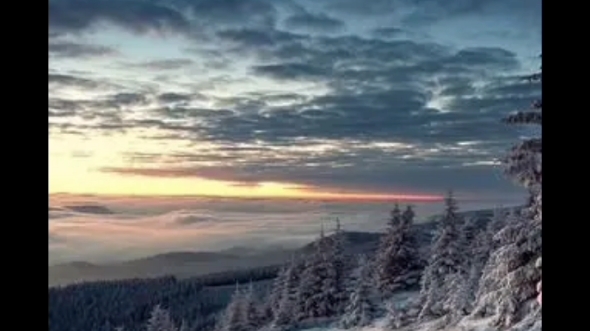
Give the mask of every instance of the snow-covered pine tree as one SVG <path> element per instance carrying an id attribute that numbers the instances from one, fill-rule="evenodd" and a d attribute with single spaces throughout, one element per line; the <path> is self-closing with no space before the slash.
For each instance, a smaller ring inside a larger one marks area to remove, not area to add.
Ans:
<path id="1" fill-rule="evenodd" d="M 158 303 L 152 310 L 149 318 L 146 325 L 146 331 L 176 331 L 177 329 L 172 320 L 168 311 L 169 310 L 163 309 Z"/>
<path id="2" fill-rule="evenodd" d="M 540 306 L 542 306 L 542 280 L 541 278 L 537 284 L 537 300 Z M 536 268 L 540 270 L 542 270 L 542 257 L 539 257 L 536 262 L 535 265 Z"/>
<path id="3" fill-rule="evenodd" d="M 346 273 L 345 286 L 346 291 L 349 295 L 355 290 L 357 281 L 360 276 L 359 271 L 359 263 L 360 259 L 359 254 L 349 257 L 349 262 L 347 263 L 348 269 Z M 374 280 L 372 274 L 373 265 L 371 260 L 366 261 L 369 265 L 369 273 L 372 283 Z"/>
<path id="4" fill-rule="evenodd" d="M 232 296 L 230 301 L 223 314 L 220 321 L 220 325 L 218 327 L 218 331 L 247 331 L 246 322 L 246 311 L 245 298 L 244 294 L 240 289 L 238 284 L 236 284 L 236 288 Z"/>
<path id="5" fill-rule="evenodd" d="M 541 156 L 542 148 L 541 136 L 526 139 L 513 147 L 505 161 L 507 165 L 507 174 L 511 176 L 528 190 L 529 196 L 527 207 L 519 216 L 518 220 L 507 223 L 494 237 L 499 247 L 493 251 L 484 270 L 481 281 L 474 315 L 495 315 L 495 327 L 508 327 L 523 319 L 528 314 L 535 314 L 536 305 L 534 301 L 536 294 L 535 286 L 540 277 L 540 271 L 534 267 L 535 259 L 541 255 L 542 229 L 542 160 Z M 505 121 L 512 124 L 536 125 L 540 127 L 542 123 L 542 101 L 536 101 L 530 111 L 518 112 L 507 117 Z M 541 72 L 528 77 L 532 81 L 541 81 Z"/>
<path id="6" fill-rule="evenodd" d="M 263 325 L 263 318 L 260 314 L 258 303 L 255 290 L 252 282 L 250 282 L 248 287 L 244 295 L 244 303 L 245 331 L 254 331 Z"/>
<path id="7" fill-rule="evenodd" d="M 509 219 L 509 212 L 514 216 L 514 211 L 510 211 L 500 208 L 495 209 L 492 217 L 487 224 L 485 229 L 479 231 L 476 235 L 470 249 L 471 253 L 468 281 L 468 286 L 470 289 L 472 303 L 477 299 L 480 286 L 480 282 L 486 265 L 492 252 L 498 247 L 498 241 L 494 241 L 495 234 L 503 228 Z"/>
<path id="8" fill-rule="evenodd" d="M 320 238 L 316 243 L 316 251 L 312 255 L 308 257 L 303 271 L 301 275 L 301 281 L 299 289 L 299 303 L 298 320 L 305 320 L 332 317 L 342 312 L 345 303 L 347 299 L 345 289 L 345 279 L 343 271 L 344 268 L 342 259 L 343 247 L 337 248 L 339 246 L 332 235 L 331 239 L 325 237 L 322 230 Z M 341 263 L 337 263 L 340 259 Z"/>
<path id="9" fill-rule="evenodd" d="M 391 282 L 391 278 L 392 274 L 390 269 L 392 265 L 391 258 L 395 252 L 397 244 L 400 224 L 402 224 L 401 211 L 397 202 L 391 212 L 391 216 L 385 234 L 380 238 L 380 242 L 377 250 L 373 264 L 373 275 L 375 278 L 375 284 L 382 293 L 382 297 L 388 297 L 390 294 L 392 285 Z"/>
<path id="10" fill-rule="evenodd" d="M 296 316 L 300 308 L 299 297 L 300 271 L 302 273 L 302 264 L 298 261 L 292 259 L 291 263 L 288 266 L 285 271 L 284 280 L 283 285 L 279 288 L 281 289 L 280 300 L 274 314 L 272 324 L 273 327 L 281 326 L 285 326 L 290 324 L 296 320 Z"/>
<path id="11" fill-rule="evenodd" d="M 457 272 L 447 277 L 447 284 L 449 288 L 447 299 L 445 302 L 445 310 L 449 315 L 451 321 L 457 321 L 461 318 L 469 314 L 472 302 L 472 295 L 470 291 L 469 275 L 463 272 Z"/>
<path id="12" fill-rule="evenodd" d="M 496 208 L 493 213 L 493 215 L 489 223 L 487 224 L 486 229 L 493 237 L 496 233 L 504 227 L 510 215 L 515 215 L 517 212 L 517 208 L 504 209 L 502 208 Z"/>
<path id="13" fill-rule="evenodd" d="M 449 289 L 447 279 L 452 275 L 460 271 L 463 259 L 463 254 L 458 226 L 461 222 L 461 218 L 458 214 L 458 207 L 453 195 L 450 191 L 445 199 L 445 212 L 440 221 L 440 227 L 431 249 L 431 258 L 423 273 L 421 281 L 421 295 L 423 303 L 422 309 L 419 315 L 420 320 L 432 317 L 437 317 L 445 315 L 448 311 L 445 307 L 444 303 L 449 293 Z"/>
<path id="14" fill-rule="evenodd" d="M 497 248 L 497 243 L 494 239 L 494 237 L 510 220 L 514 220 L 517 216 L 517 211 L 513 209 L 514 210 L 506 210 L 497 208 L 494 212 L 493 217 L 487 225 L 484 233 L 482 233 L 480 238 L 476 239 L 482 242 L 482 248 L 486 244 L 490 246 L 487 252 L 486 261 L 490 253 Z"/>
<path id="15" fill-rule="evenodd" d="M 414 284 L 419 280 L 420 271 L 422 267 L 416 239 L 412 227 L 415 214 L 409 205 L 402 214 L 397 203 L 392 212 L 388 228 L 386 233 L 382 238 L 379 245 L 374 263 L 374 272 L 375 282 L 377 287 L 385 298 L 389 297 L 396 290 L 405 288 Z"/>
<path id="16" fill-rule="evenodd" d="M 471 246 L 480 230 L 478 227 L 478 220 L 477 216 L 474 217 L 466 218 L 460 228 L 461 238 L 462 244 L 465 248 Z"/>
<path id="17" fill-rule="evenodd" d="M 341 326 L 345 328 L 358 327 L 362 327 L 368 325 L 376 316 L 378 309 L 375 300 L 375 295 L 370 273 L 370 266 L 365 255 L 360 255 L 357 264 L 359 269 L 354 272 L 358 275 L 354 290 L 351 294 L 349 302 L 345 309 L 343 317 L 341 321 Z"/>
<path id="18" fill-rule="evenodd" d="M 328 273 L 331 267 L 327 258 L 327 250 L 329 246 L 324 234 L 322 226 L 320 238 L 316 243 L 316 250 L 312 255 L 307 257 L 299 286 L 298 295 L 298 312 L 297 320 L 303 320 L 329 316 L 332 312 L 330 311 L 331 305 L 328 299 L 331 291 L 335 284 L 333 274 L 329 278 Z"/>
<path id="19" fill-rule="evenodd" d="M 327 275 L 330 279 L 324 284 L 327 286 L 326 290 L 330 292 L 330 310 L 334 312 L 334 314 L 341 314 L 345 308 L 349 295 L 346 284 L 347 278 L 347 273 L 351 272 L 350 260 L 345 251 L 346 241 L 345 233 L 342 230 L 340 220 L 336 217 L 336 228 L 334 233 L 331 237 L 331 240 L 326 248 L 325 254 L 327 261 Z"/>
<path id="20" fill-rule="evenodd" d="M 460 235 L 459 246 L 462 251 L 464 256 L 463 261 L 459 264 L 455 273 L 450 275 L 447 281 L 448 292 L 447 299 L 445 303 L 445 310 L 451 314 L 450 319 L 454 321 L 461 317 L 466 315 L 471 312 L 471 306 L 476 297 L 474 293 L 477 289 L 477 283 L 479 280 L 479 274 L 483 268 L 483 263 L 479 262 L 483 257 L 483 251 L 489 248 L 485 241 L 487 232 L 484 230 L 480 231 L 477 226 L 478 220 L 476 217 L 465 219 L 460 229 Z M 481 243 L 477 240 L 485 240 Z"/>
<path id="21" fill-rule="evenodd" d="M 276 316 L 279 309 L 282 297 L 286 283 L 287 277 L 288 268 L 294 264 L 294 259 L 292 256 L 290 264 L 282 267 L 279 271 L 276 278 L 274 279 L 272 287 L 267 299 L 264 311 L 264 315 L 271 320 Z"/>
<path id="22" fill-rule="evenodd" d="M 182 320 L 181 323 L 180 328 L 177 330 L 182 331 L 189 331 L 189 328 L 187 322 L 184 320 Z"/>
<path id="23" fill-rule="evenodd" d="M 540 222 L 541 213 L 542 179 L 542 137 L 538 135 L 531 137 L 525 138 L 511 149 L 504 161 L 507 166 L 506 173 L 529 191 L 528 218 Z M 529 126 L 537 126 L 540 134 L 542 123 L 542 100 L 540 99 L 533 103 L 531 109 L 527 111 L 518 111 L 506 117 L 504 123 Z M 526 77 L 531 83 L 538 82 L 540 83 L 542 79 L 542 73 L 540 72 Z"/>
<path id="24" fill-rule="evenodd" d="M 415 284 L 419 284 L 419 282 L 424 265 L 419 249 L 419 245 L 417 239 L 416 234 L 413 228 L 414 223 L 415 213 L 412 206 L 408 205 L 402 214 L 402 218 L 401 239 L 400 245 L 396 259 L 400 264 L 402 270 L 394 283 L 398 281 L 408 287 L 414 286 Z"/>
<path id="25" fill-rule="evenodd" d="M 393 302 L 389 301 L 385 304 L 386 314 L 386 330 L 394 330 L 402 328 L 406 324 L 407 320 L 404 311 Z"/>

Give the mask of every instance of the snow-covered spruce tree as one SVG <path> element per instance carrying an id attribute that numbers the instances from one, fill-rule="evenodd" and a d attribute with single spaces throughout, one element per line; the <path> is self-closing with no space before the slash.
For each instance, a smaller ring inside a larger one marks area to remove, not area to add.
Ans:
<path id="1" fill-rule="evenodd" d="M 478 231 L 474 238 L 469 250 L 471 252 L 469 272 L 467 281 L 469 290 L 471 294 L 472 305 L 477 298 L 477 294 L 480 287 L 480 281 L 486 265 L 490 256 L 491 252 L 495 250 L 498 246 L 498 242 L 494 240 L 494 235 L 504 227 L 509 218 L 509 211 L 499 208 L 494 210 L 494 214 L 483 230 Z"/>
<path id="2" fill-rule="evenodd" d="M 316 243 L 316 250 L 305 262 L 305 268 L 301 274 L 301 282 L 299 288 L 299 300 L 298 320 L 306 320 L 320 318 L 332 317 L 338 314 L 345 295 L 344 288 L 339 285 L 339 281 L 334 262 L 334 246 L 333 241 L 325 237 L 322 230 L 320 238 Z"/>
<path id="3" fill-rule="evenodd" d="M 404 317 L 404 312 L 391 301 L 386 303 L 386 329 L 391 330 L 395 330 L 400 328 L 404 326 L 405 322 Z"/>
<path id="4" fill-rule="evenodd" d="M 499 247 L 496 246 L 497 242 L 498 241 L 494 241 L 494 237 L 501 229 L 505 227 L 508 222 L 515 220 L 517 214 L 517 210 L 509 210 L 496 209 L 490 222 L 487 224 L 485 233 L 481 236 L 485 237 L 479 239 L 486 242 L 489 246 L 490 245 L 486 259 L 492 251 Z"/>
<path id="5" fill-rule="evenodd" d="M 421 284 L 421 295 L 423 303 L 422 309 L 418 318 L 422 320 L 434 317 L 439 317 L 445 315 L 449 312 L 447 307 L 444 304 L 449 294 L 448 278 L 460 271 L 463 259 L 463 254 L 458 226 L 461 222 L 461 219 L 457 212 L 458 210 L 457 203 L 451 191 L 445 199 L 446 210 L 440 221 L 440 227 L 431 249 L 431 257 L 422 275 Z"/>
<path id="6" fill-rule="evenodd" d="M 276 278 L 274 280 L 264 308 L 265 308 L 263 312 L 266 319 L 271 320 L 276 316 L 279 309 L 287 278 L 287 273 L 290 266 L 294 264 L 294 259 L 292 256 L 290 264 L 282 267 L 279 271 Z"/>
<path id="7" fill-rule="evenodd" d="M 423 261 L 420 253 L 419 246 L 415 231 L 413 228 L 414 223 L 415 213 L 412 207 L 408 204 L 402 215 L 401 240 L 398 254 L 396 258 L 400 264 L 402 271 L 394 283 L 398 280 L 407 287 L 418 285 L 420 280 L 421 274 L 425 263 Z"/>
<path id="8" fill-rule="evenodd" d="M 271 324 L 274 327 L 287 326 L 295 322 L 299 309 L 299 294 L 300 274 L 303 269 L 302 264 L 298 261 L 292 259 L 291 262 L 284 272 L 284 280 L 280 288 L 281 290 L 280 299 L 278 303 L 277 308 L 274 313 L 273 320 Z"/>
<path id="9" fill-rule="evenodd" d="M 541 206 L 542 196 L 542 136 L 536 136 L 525 138 L 513 147 L 504 159 L 507 174 L 528 190 L 529 194 L 528 205 L 528 218 L 540 222 L 542 210 Z M 504 123 L 529 126 L 537 126 L 540 134 L 542 123 L 542 101 L 539 99 L 533 103 L 531 109 L 527 111 L 520 111 L 512 114 L 505 118 Z M 541 72 L 525 77 L 532 82 L 541 82 L 542 76 Z"/>
<path id="10" fill-rule="evenodd" d="M 475 217 L 466 218 L 460 228 L 461 238 L 462 244 L 465 248 L 471 246 L 474 242 L 476 237 L 480 231 L 478 227 L 478 220 L 477 216 Z"/>
<path id="11" fill-rule="evenodd" d="M 535 259 L 541 255 L 542 229 L 542 141 L 540 136 L 525 139 L 513 147 L 505 160 L 507 167 L 507 173 L 528 190 L 529 194 L 528 203 L 525 210 L 518 215 L 518 220 L 509 222 L 494 237 L 499 247 L 492 252 L 484 270 L 479 289 L 476 308 L 474 312 L 474 316 L 495 316 L 494 326 L 505 327 L 515 325 L 518 321 L 531 318 L 528 314 L 536 314 L 537 305 L 535 301 L 536 293 L 535 287 L 540 278 L 540 271 L 534 267 Z M 542 126 L 542 102 L 538 101 L 533 104 L 532 110 L 514 113 L 505 119 L 506 123 Z M 541 73 L 527 77 L 532 81 L 541 81 Z"/>
<path id="12" fill-rule="evenodd" d="M 231 299 L 222 316 L 219 324 L 217 330 L 220 331 L 247 331 L 246 320 L 246 310 L 245 297 L 244 293 L 240 289 L 238 283 L 234 292 Z"/>
<path id="13" fill-rule="evenodd" d="M 337 315 L 342 313 L 347 303 L 349 294 L 346 287 L 347 275 L 351 270 L 350 260 L 345 251 L 346 241 L 345 235 L 341 227 L 340 221 L 337 217 L 335 231 L 328 242 L 325 252 L 327 267 L 327 279 L 324 285 L 325 290 L 329 292 L 329 310 Z"/>
<path id="14" fill-rule="evenodd" d="M 471 289 L 469 282 L 469 275 L 464 272 L 457 272 L 447 277 L 448 295 L 444 305 L 445 310 L 449 315 L 449 319 L 452 321 L 457 321 L 468 314 L 470 311 L 472 302 L 473 302 Z"/>
<path id="15" fill-rule="evenodd" d="M 412 227 L 415 214 L 409 205 L 402 214 L 397 203 L 393 210 L 386 234 L 382 238 L 376 256 L 374 263 L 374 274 L 377 287 L 385 298 L 389 297 L 396 290 L 406 288 L 418 282 L 422 266 L 417 243 Z"/>
<path id="16" fill-rule="evenodd" d="M 304 270 L 301 275 L 301 279 L 298 292 L 298 302 L 297 319 L 298 321 L 330 316 L 335 312 L 332 309 L 331 298 L 334 285 L 334 273 L 329 274 L 332 267 L 328 258 L 328 250 L 330 247 L 329 241 L 324 237 L 323 227 L 320 238 L 316 243 L 316 249 L 313 255 L 307 257 Z"/>
<path id="17" fill-rule="evenodd" d="M 378 310 L 375 300 L 374 288 L 372 286 L 370 271 L 370 266 L 365 255 L 360 255 L 357 264 L 359 269 L 355 272 L 358 276 L 356 280 L 354 291 L 351 293 L 349 301 L 346 307 L 341 322 L 342 328 L 362 327 L 370 324 L 377 314 Z"/>
<path id="18" fill-rule="evenodd" d="M 189 331 L 189 328 L 187 322 L 184 320 L 182 320 L 181 323 L 180 328 L 177 330 L 182 331 Z"/>
<path id="19" fill-rule="evenodd" d="M 254 331 L 261 327 L 264 323 L 264 318 L 260 313 L 259 306 L 259 302 L 252 282 L 251 281 L 244 294 L 244 322 L 246 330 Z"/>
<path id="20" fill-rule="evenodd" d="M 538 281 L 537 288 L 537 300 L 540 306 L 542 306 L 542 279 Z M 540 270 L 542 269 L 542 257 L 539 257 L 536 262 L 534 266 Z"/>
<path id="21" fill-rule="evenodd" d="M 397 202 L 391 212 L 391 216 L 385 233 L 381 238 L 375 257 L 373 274 L 375 278 L 375 283 L 378 289 L 383 292 L 391 292 L 388 290 L 391 286 L 390 282 L 391 274 L 389 269 L 391 265 L 391 257 L 395 252 L 397 244 L 399 240 L 399 229 L 402 222 L 401 211 Z M 387 297 L 389 293 L 386 293 L 382 296 Z"/>
<path id="22" fill-rule="evenodd" d="M 168 310 L 162 308 L 160 305 L 156 305 L 151 312 L 150 317 L 147 322 L 146 327 L 146 331 L 176 331 L 177 329 L 172 320 L 168 311 Z"/>
<path id="23" fill-rule="evenodd" d="M 403 304 L 395 301 L 387 301 L 385 304 L 386 313 L 385 320 L 385 330 L 396 330 L 404 327 L 410 324 L 415 321 L 418 312 L 415 311 L 417 306 L 413 300 L 409 300 Z"/>
<path id="24" fill-rule="evenodd" d="M 474 217 L 465 220 L 460 229 L 459 247 L 464 254 L 462 262 L 458 265 L 455 273 L 449 275 L 447 280 L 448 292 L 447 298 L 444 304 L 445 310 L 450 313 L 449 320 L 455 321 L 470 313 L 474 301 L 481 272 L 486 261 L 481 262 L 485 257 L 485 252 L 490 248 L 486 241 L 487 237 L 487 231 L 478 229 L 477 225 L 478 219 Z"/>

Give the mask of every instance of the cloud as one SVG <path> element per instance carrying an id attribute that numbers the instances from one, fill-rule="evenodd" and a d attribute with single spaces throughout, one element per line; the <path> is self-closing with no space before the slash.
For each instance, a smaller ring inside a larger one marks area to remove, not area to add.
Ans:
<path id="1" fill-rule="evenodd" d="M 389 27 L 383 27 L 381 28 L 377 28 L 373 30 L 372 29 L 372 33 L 375 37 L 380 38 L 389 38 L 396 37 L 406 32 L 402 29 L 401 28 Z"/>
<path id="2" fill-rule="evenodd" d="M 146 69 L 161 70 L 171 70 L 180 69 L 191 65 L 195 62 L 190 59 L 166 59 L 164 60 L 156 60 L 139 63 L 135 64 L 131 64 L 133 66 Z"/>
<path id="3" fill-rule="evenodd" d="M 291 158 L 285 155 L 266 158 L 264 152 L 261 159 L 271 163 L 265 165 L 259 160 L 249 162 L 240 158 L 242 165 L 226 167 L 220 165 L 212 166 L 144 168 L 106 168 L 101 170 L 118 174 L 151 177 L 186 178 L 196 177 L 219 180 L 236 183 L 246 186 L 268 181 L 291 183 L 334 192 L 352 193 L 369 192 L 383 193 L 402 192 L 409 194 L 426 194 L 430 192 L 442 192 L 460 185 L 459 194 L 482 194 L 501 191 L 514 191 L 512 184 L 503 177 L 499 168 L 491 172 L 489 165 L 484 162 L 478 166 L 472 163 L 478 156 L 468 154 L 470 149 L 466 149 L 462 152 L 451 152 L 442 150 L 422 156 L 402 158 L 413 153 L 408 149 L 409 154 L 397 153 L 390 155 L 375 150 L 363 152 L 353 148 L 329 155 L 312 157 L 302 160 L 295 156 Z M 479 160 L 492 162 L 496 159 L 493 155 L 479 151 Z"/>
<path id="4" fill-rule="evenodd" d="M 102 24 L 108 24 L 122 28 L 139 35 L 154 34 L 163 35 L 178 34 L 193 37 L 204 37 L 212 24 L 216 25 L 235 26 L 237 22 L 248 22 L 249 26 L 264 27 L 274 26 L 277 13 L 271 2 L 255 0 L 205 0 L 149 1 L 127 0 L 51 0 L 49 4 L 49 22 L 50 36 L 60 36 L 64 34 L 78 34 L 84 31 L 100 30 Z"/>
<path id="5" fill-rule="evenodd" d="M 144 34 L 153 31 L 161 32 L 172 31 L 186 31 L 190 25 L 180 12 L 165 5 L 161 2 L 126 0 L 121 1 L 101 0 L 97 1 L 77 0 L 54 0 L 49 2 L 49 31 L 77 33 L 85 29 L 95 28 L 98 23 L 105 22 L 114 24 L 130 30 L 136 33 Z"/>
<path id="6" fill-rule="evenodd" d="M 386 226 L 391 204 L 387 203 L 366 204 L 310 201 L 291 201 L 202 199 L 182 197 L 169 198 L 109 197 L 84 197 L 71 196 L 62 198 L 64 204 L 80 203 L 104 206 L 117 212 L 109 215 L 79 214 L 71 217 L 50 220 L 48 234 L 49 264 L 76 261 L 87 261 L 93 263 L 108 262 L 138 258 L 169 251 L 211 251 L 227 249 L 238 246 L 253 248 L 264 248 L 279 245 L 286 247 L 298 247 L 308 243 L 317 237 L 322 222 L 329 232 L 335 219 L 339 217 L 344 228 L 349 231 L 380 231 Z M 417 203 L 416 210 L 420 219 L 442 211 L 441 203 Z M 482 207 L 480 203 L 463 202 L 459 206 L 465 210 Z"/>
<path id="7" fill-rule="evenodd" d="M 48 76 L 48 81 L 49 85 L 70 86 L 82 87 L 90 89 L 95 89 L 101 87 L 102 85 L 101 83 L 93 80 L 64 74 L 51 74 L 51 72 Z"/>
<path id="8" fill-rule="evenodd" d="M 355 0 L 340 0 L 334 1 L 328 0 L 320 1 L 327 10 L 358 16 L 391 16 L 397 14 L 403 13 L 405 18 L 405 22 L 413 24 L 431 24 L 437 21 L 455 19 L 460 16 L 492 14 L 500 10 L 508 14 L 520 13 L 523 11 L 533 12 L 541 8 L 535 0 L 525 0 L 515 3 L 511 1 L 501 0 L 457 0 L 450 3 L 443 0 L 377 0 L 366 2 Z"/>
<path id="9" fill-rule="evenodd" d="M 236 28 L 238 29 L 226 29 L 218 31 L 216 35 L 220 40 L 231 43 L 251 51 L 261 47 L 270 47 L 278 45 L 282 45 L 304 40 L 306 37 L 302 35 L 296 34 L 289 32 L 272 29 Z"/>
<path id="10" fill-rule="evenodd" d="M 340 20 L 331 17 L 323 13 L 316 14 L 305 11 L 301 13 L 296 14 L 289 17 L 285 20 L 285 24 L 288 28 L 295 29 L 309 29 L 313 31 L 321 31 L 332 32 L 340 30 L 344 28 L 345 24 Z"/>
<path id="11" fill-rule="evenodd" d="M 119 54 L 117 50 L 111 47 L 98 45 L 87 44 L 68 41 L 54 41 L 50 40 L 48 46 L 48 51 L 50 56 L 69 58 L 77 58 L 100 57 L 116 55 Z"/>
<path id="12" fill-rule="evenodd" d="M 166 93 L 162 93 L 157 96 L 158 100 L 163 103 L 186 102 L 196 99 L 206 99 L 206 97 L 201 94 L 197 93 L 192 94 L 168 92 Z"/>
<path id="13" fill-rule="evenodd" d="M 205 217 L 192 215 L 185 215 L 187 216 L 182 216 L 175 219 L 175 223 L 179 225 L 189 225 L 197 223 L 205 223 L 213 221 L 213 220 L 214 219 Z"/>
<path id="14" fill-rule="evenodd" d="M 460 177 L 488 173 L 489 184 L 484 186 L 481 181 L 459 184 L 466 190 L 474 190 L 479 185 L 482 190 L 511 189 L 510 183 L 498 184 L 498 176 L 490 172 L 494 163 L 516 138 L 517 133 L 500 123 L 502 116 L 511 110 L 527 107 L 540 92 L 540 86 L 526 87 L 512 75 L 500 76 L 519 68 L 519 63 L 513 52 L 498 48 L 468 48 L 453 50 L 438 44 L 391 40 L 387 41 L 352 37 L 317 38 L 314 44 L 307 44 L 308 63 L 282 61 L 272 64 L 253 65 L 250 69 L 258 77 L 266 77 L 283 82 L 318 83 L 328 87 L 323 94 L 244 94 L 240 96 L 196 98 L 191 94 L 167 92 L 141 93 L 117 93 L 92 101 L 64 103 L 60 108 L 66 110 L 85 107 L 87 113 L 92 108 L 99 118 L 109 114 L 104 110 L 141 109 L 142 119 L 126 119 L 117 113 L 118 122 L 106 117 L 100 129 L 117 128 L 153 128 L 179 140 L 206 140 L 213 146 L 209 153 L 195 152 L 191 158 L 178 158 L 179 165 L 197 162 L 197 166 L 175 169 L 162 164 L 144 169 L 104 168 L 102 171 L 156 177 L 201 177 L 249 184 L 269 180 L 327 187 L 333 189 L 382 190 L 398 188 L 415 190 L 426 191 L 428 186 L 435 190 L 444 190 Z M 239 40 L 260 45 L 282 45 L 298 38 L 287 35 L 274 39 L 261 37 L 281 34 L 234 35 Z M 220 164 L 230 162 L 229 168 L 201 166 L 211 162 Z M 470 141 L 483 141 L 478 146 L 466 147 L 457 144 Z M 356 49 L 361 58 L 348 55 L 344 48 Z M 315 151 L 314 146 L 323 145 L 331 146 L 329 151 Z M 388 143 L 412 146 L 398 149 L 386 147 Z M 430 171 L 442 179 L 418 175 Z M 336 55 L 329 64 L 328 55 Z M 367 167 L 372 161 L 379 166 Z M 410 167 L 417 170 L 410 171 L 403 168 Z M 174 160 L 179 155 L 168 155 Z M 423 184 L 419 178 L 428 178 Z"/>
<path id="15" fill-rule="evenodd" d="M 316 228 L 311 228 L 306 224 L 318 222 L 310 216 L 302 218 L 301 214 L 296 213 L 286 214 L 279 211 L 270 203 L 266 212 L 259 212 L 260 202 L 248 205 L 234 202 L 214 201 L 212 204 L 197 200 L 184 205 L 182 209 L 166 208 L 155 212 L 140 208 L 145 212 L 137 213 L 121 212 L 111 215 L 78 214 L 67 218 L 53 219 L 49 224 L 49 256 L 50 264 L 76 260 L 95 262 L 132 259 L 168 251 L 206 251 L 226 249 L 240 245 L 254 247 L 259 247 L 275 242 L 293 244 L 293 237 L 300 235 L 308 235 L 312 232 L 316 232 Z M 277 238 L 275 234 L 286 231 L 294 236 L 290 238 Z M 300 212 L 302 207 L 295 206 Z"/>
<path id="16" fill-rule="evenodd" d="M 277 16 L 276 8 L 272 5 L 273 1 L 245 0 L 200 0 L 196 1 L 185 1 L 185 3 L 195 14 L 200 22 L 213 22 L 220 25 L 232 25 L 238 22 L 243 23 L 247 21 L 247 24 L 252 26 L 269 27 L 274 26 Z"/>
<path id="17" fill-rule="evenodd" d="M 506 1 L 459 1 L 450 5 L 440 0 L 311 1 L 283 2 L 261 0 L 137 1 L 113 1 L 51 0 L 50 5 L 50 43 L 55 53 L 69 54 L 70 58 L 51 56 L 49 79 L 49 113 L 50 137 L 74 133 L 106 140 L 105 145 L 131 140 L 143 141 L 142 146 L 161 146 L 159 151 L 130 144 L 115 156 L 117 164 L 107 164 L 98 155 L 88 157 L 88 164 L 100 164 L 104 172 L 153 177 L 203 177 L 253 186 L 266 179 L 336 190 L 395 190 L 439 191 L 452 187 L 469 191 L 515 191 L 509 183 L 500 178 L 497 160 L 522 133 L 499 122 L 511 110 L 526 108 L 541 94 L 540 84 L 521 81 L 520 76 L 536 66 L 533 60 L 537 29 L 535 14 L 541 7 L 525 0 L 513 5 Z M 117 66 L 99 60 L 102 45 L 115 45 L 124 58 Z M 134 32 L 126 35 L 112 28 L 116 26 Z M 84 61 L 73 60 L 74 53 L 85 57 Z M 97 44 L 88 45 L 84 40 L 95 40 Z"/>
<path id="18" fill-rule="evenodd" d="M 288 80 L 301 79 L 306 79 L 308 80 L 316 78 L 325 78 L 327 73 L 328 73 L 326 69 L 321 67 L 317 67 L 312 65 L 300 63 L 282 63 L 284 64 L 264 65 L 259 65 L 252 68 L 254 74 L 264 75 L 281 80 L 284 79 Z"/>

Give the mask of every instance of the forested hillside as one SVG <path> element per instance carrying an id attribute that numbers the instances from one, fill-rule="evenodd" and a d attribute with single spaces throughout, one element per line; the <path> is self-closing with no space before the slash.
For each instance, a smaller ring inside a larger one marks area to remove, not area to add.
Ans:
<path id="1" fill-rule="evenodd" d="M 235 288 L 237 283 L 248 284 L 251 280 L 263 294 L 268 285 L 268 281 L 276 276 L 279 268 L 273 266 L 237 272 L 228 272 L 181 280 L 174 277 L 167 277 L 152 279 L 136 279 L 117 281 L 94 282 L 49 289 L 49 331 L 110 331 L 123 324 L 127 331 L 144 331 L 144 323 L 149 317 L 150 312 L 155 305 L 160 304 L 170 310 L 174 320 L 185 321 L 191 326 L 191 330 L 209 330 L 214 326 L 216 314 L 226 306 Z"/>
<path id="2" fill-rule="evenodd" d="M 143 330 L 153 308 L 159 304 L 170 312 L 172 319 L 179 325 L 183 320 L 190 331 L 204 331 L 213 329 L 220 312 L 227 306 L 238 283 L 243 287 L 252 282 L 258 297 L 269 295 L 275 278 L 283 265 L 272 265 L 264 267 L 215 273 L 197 277 L 183 279 L 171 276 L 161 278 L 90 282 L 49 289 L 49 331 L 110 331 L 119 326 L 124 326 L 126 331 L 136 331 Z M 372 256 L 379 248 L 382 234 L 376 233 L 348 232 L 342 231 L 344 253 L 348 256 Z M 437 225 L 435 217 L 432 222 L 413 224 L 411 229 L 416 235 L 417 243 L 422 255 L 428 251 L 429 245 L 436 231 Z M 301 258 L 313 256 L 321 239 L 302 248 L 292 256 Z M 490 210 L 466 213 L 475 217 L 479 227 L 484 227 L 490 220 Z M 325 236 L 324 241 L 333 239 L 335 234 Z"/>

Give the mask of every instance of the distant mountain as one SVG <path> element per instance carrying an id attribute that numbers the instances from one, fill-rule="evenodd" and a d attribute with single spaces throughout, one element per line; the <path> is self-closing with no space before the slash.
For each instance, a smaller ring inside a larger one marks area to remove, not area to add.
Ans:
<path id="1" fill-rule="evenodd" d="M 373 251 L 377 248 L 379 241 L 380 236 L 381 238 L 382 233 L 356 232 L 351 232 L 343 231 L 344 237 L 347 244 L 346 249 L 346 253 L 350 254 L 354 254 L 369 253 Z M 303 254 L 307 254 L 312 252 L 315 250 L 315 246 L 318 240 L 317 240 L 302 247 L 299 252 Z M 334 235 L 330 235 L 326 238 L 330 238 Z"/>
<path id="2" fill-rule="evenodd" d="M 171 252 L 129 261 L 101 265 L 84 262 L 76 262 L 58 265 L 49 267 L 49 286 L 60 285 L 84 281 L 105 280 L 115 280 L 133 278 L 150 278 L 171 275 L 181 278 L 185 278 L 229 271 L 243 270 L 278 265 L 286 262 L 293 256 L 304 256 L 314 250 L 314 241 L 298 249 L 287 249 L 275 248 L 267 250 L 238 247 L 218 252 Z M 346 240 L 348 253 L 353 254 L 365 253 L 369 255 L 377 248 L 381 234 L 377 233 L 357 232 L 344 232 Z M 439 217 L 434 217 L 428 222 L 415 224 L 414 228 L 424 255 L 428 253 L 428 248 L 437 229 L 437 221 Z M 461 212 L 466 217 L 479 219 L 479 226 L 483 227 L 493 215 L 493 211 L 488 210 Z"/>
<path id="3" fill-rule="evenodd" d="M 85 281 L 112 280 L 135 278 L 151 278 L 172 275 L 180 278 L 184 278 L 222 272 L 232 270 L 247 269 L 257 267 L 262 267 L 284 263 L 290 255 L 289 251 L 264 252 L 266 253 L 240 255 L 221 252 L 172 252 L 124 262 L 104 264 L 94 264 L 82 262 L 76 262 L 57 265 L 48 267 L 48 278 L 49 286 L 63 285 Z"/>

